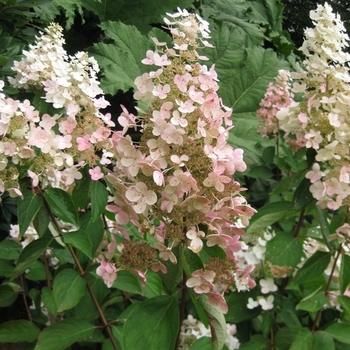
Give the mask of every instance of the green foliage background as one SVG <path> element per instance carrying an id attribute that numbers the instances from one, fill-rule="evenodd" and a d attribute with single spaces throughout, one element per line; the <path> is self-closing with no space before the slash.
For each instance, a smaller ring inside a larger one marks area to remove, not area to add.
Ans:
<path id="1" fill-rule="evenodd" d="M 141 63 L 147 50 L 153 48 L 152 36 L 168 42 L 171 38 L 161 25 L 165 12 L 173 12 L 179 7 L 194 11 L 210 22 L 213 49 L 205 49 L 202 53 L 209 58 L 208 65 L 215 64 L 220 82 L 219 94 L 225 105 L 233 108 L 234 127 L 230 136 L 230 144 L 243 149 L 248 170 L 237 179 L 248 188 L 247 201 L 260 211 L 252 220 L 247 235 L 256 235 L 268 226 L 276 223 L 277 237 L 268 243 L 267 258 L 274 265 L 295 268 L 303 257 L 301 239 L 292 235 L 300 217 L 308 217 L 302 235 L 326 240 L 336 223 L 338 214 L 330 220 L 329 214 L 312 206 L 314 202 L 308 190 L 308 183 L 302 180 L 308 167 L 312 163 L 313 155 L 302 150 L 294 154 L 282 145 L 277 154 L 275 140 L 262 139 L 256 132 L 258 124 L 256 113 L 269 82 L 273 81 L 279 69 L 293 68 L 295 61 L 301 59 L 284 25 L 284 4 L 279 0 L 194 0 L 128 0 L 0 0 L 0 78 L 5 80 L 10 75 L 13 61 L 20 59 L 22 52 L 48 23 L 55 21 L 65 27 L 66 49 L 72 54 L 79 50 L 86 50 L 97 59 L 101 68 L 101 86 L 111 104 L 110 111 L 116 121 L 122 103 L 131 111 L 136 103 L 132 98 L 134 79 L 149 68 Z M 36 194 L 26 193 L 24 202 L 19 202 L 5 195 L 1 196 L 0 217 L 0 304 L 2 320 L 0 324 L 0 343 L 29 342 L 28 349 L 47 350 L 101 348 L 105 350 L 112 349 L 112 345 L 94 324 L 99 317 L 86 290 L 84 280 L 73 268 L 72 258 L 52 238 L 47 232 L 46 212 Z M 327 312 L 320 322 L 320 331 L 310 332 L 311 319 L 325 302 L 322 290 L 326 282 L 321 275 L 331 258 L 330 252 L 313 255 L 298 273 L 279 298 L 276 314 L 243 308 L 249 297 L 256 297 L 257 291 L 230 294 L 227 299 L 230 308 L 225 320 L 236 324 L 243 350 L 272 349 L 268 336 L 276 323 L 279 328 L 275 340 L 275 349 L 348 349 L 350 345 L 350 301 L 346 296 L 339 300 L 344 310 L 345 323 L 337 324 L 340 313 L 334 310 Z M 131 350 L 145 349 L 145 343 L 151 349 L 163 349 L 174 340 L 174 326 L 178 327 L 176 300 L 164 292 L 163 288 L 173 291 L 175 287 L 171 281 L 162 281 L 157 274 L 149 275 L 150 287 L 143 287 L 134 275 L 126 271 L 121 272 L 116 285 L 122 293 L 108 290 L 101 279 L 92 273 L 93 265 L 87 272 L 87 279 L 108 319 L 114 319 L 116 314 L 127 322 L 111 326 L 120 349 Z M 55 215 L 61 219 L 75 224 L 78 216 L 76 205 L 95 198 L 95 207 L 80 218 L 80 230 L 72 235 L 65 235 L 65 242 L 76 248 L 83 263 L 90 260 L 102 239 L 103 224 L 99 218 L 107 201 L 105 189 L 81 182 L 71 196 L 57 189 L 47 190 L 45 196 Z M 26 321 L 21 313 L 23 301 L 18 298 L 21 288 L 13 281 L 26 272 L 25 283 L 29 296 L 39 310 L 42 301 L 54 316 L 64 311 L 67 318 L 47 328 L 39 312 L 33 311 L 33 322 Z M 41 238 L 22 251 L 16 242 L 6 239 L 10 224 L 19 222 L 24 232 L 33 218 Z M 44 266 L 38 259 L 49 245 L 66 268 L 57 272 L 52 290 L 39 285 L 45 278 Z M 342 292 L 350 283 L 350 260 L 345 254 L 341 268 Z M 118 305 L 126 293 L 136 295 L 136 303 L 123 311 Z M 224 333 L 223 319 L 212 310 L 216 332 Z M 204 339 L 195 343 L 190 349 L 213 349 L 212 344 Z M 31 97 L 18 90 L 6 87 L 6 93 L 16 98 Z M 79 197 L 79 189 L 90 188 L 90 198 Z M 134 340 L 142 329 L 142 340 L 136 344 Z M 178 280 L 179 271 L 170 271 L 174 280 Z"/>

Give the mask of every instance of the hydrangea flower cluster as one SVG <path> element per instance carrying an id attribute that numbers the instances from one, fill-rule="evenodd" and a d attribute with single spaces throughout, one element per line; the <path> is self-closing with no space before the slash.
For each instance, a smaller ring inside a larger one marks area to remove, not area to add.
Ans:
<path id="1" fill-rule="evenodd" d="M 264 137 L 276 137 L 280 129 L 279 120 L 276 116 L 280 110 L 287 108 L 292 109 L 296 104 L 294 100 L 294 95 L 291 90 L 291 76 L 289 71 L 285 70 L 279 70 L 278 74 L 274 82 L 270 82 L 264 97 L 260 103 L 260 107 L 257 112 L 257 116 L 259 121 L 258 132 Z M 284 130 L 284 138 L 291 148 L 295 150 L 305 146 L 304 134 L 300 129 L 299 123 L 295 123 L 294 125 L 289 125 L 288 131 Z"/>
<path id="2" fill-rule="evenodd" d="M 293 80 L 292 93 L 301 96 L 301 102 L 294 102 L 276 112 L 276 116 L 280 128 L 289 134 L 299 129 L 304 141 L 300 144 L 317 151 L 316 162 L 306 176 L 312 183 L 310 189 L 319 206 L 333 210 L 337 209 L 344 205 L 349 205 L 350 193 L 350 166 L 349 145 L 350 137 L 349 114 L 350 91 L 349 87 L 350 77 L 347 64 L 350 60 L 350 54 L 343 51 L 348 45 L 349 38 L 339 17 L 333 13 L 331 8 L 326 2 L 324 6 L 318 5 L 317 10 L 309 12 L 315 26 L 305 30 L 305 40 L 301 48 L 305 56 L 302 67 L 297 64 L 297 71 L 290 74 Z"/>
<path id="3" fill-rule="evenodd" d="M 32 178 L 33 186 L 37 186 L 40 182 L 43 187 L 49 185 L 67 190 L 76 180 L 82 177 L 79 168 L 87 164 L 91 167 L 90 172 L 92 180 L 97 180 L 102 177 L 99 165 L 111 163 L 109 157 L 113 154 L 108 152 L 112 145 L 110 138 L 111 132 L 110 127 L 114 125 L 109 114 L 103 115 L 99 109 L 104 108 L 108 105 L 98 84 L 97 78 L 98 66 L 95 60 L 82 52 L 78 53 L 73 57 L 68 57 L 63 47 L 62 28 L 56 24 L 52 24 L 37 39 L 35 45 L 31 45 L 29 51 L 24 51 L 24 58 L 20 61 L 14 63 L 13 70 L 17 72 L 16 76 L 8 79 L 13 86 L 31 91 L 48 103 L 47 113 L 40 113 L 27 99 L 22 102 L 6 97 L 4 93 L 0 93 L 0 192 L 8 191 L 13 196 L 21 195 L 18 183 L 19 177 L 28 176 Z M 4 82 L 0 82 L 0 90 L 3 90 Z M 96 151 L 102 152 L 102 157 L 97 156 Z M 24 169 L 21 175 L 19 169 Z"/>
<path id="4" fill-rule="evenodd" d="M 205 244 L 209 247 L 219 245 L 227 254 L 227 281 L 231 281 L 236 269 L 233 253 L 241 249 L 240 239 L 254 212 L 241 194 L 242 189 L 239 183 L 233 179 L 233 175 L 246 169 L 242 150 L 231 147 L 227 141 L 232 124 L 230 108 L 224 106 L 218 95 L 218 79 L 214 64 L 210 68 L 197 62 L 206 58 L 197 53 L 200 47 L 210 47 L 208 23 L 197 15 L 178 9 L 177 13 L 168 15 L 165 21 L 172 35 L 174 44 L 172 48 L 154 38 L 156 49 L 145 54 L 144 64 L 154 66 L 154 70 L 135 79 L 136 91 L 133 98 L 148 103 L 148 111 L 139 110 L 139 117 L 134 116 L 124 108 L 119 120 L 124 130 L 113 135 L 116 163 L 114 171 L 105 176 L 115 189 L 113 201 L 107 209 L 115 213 L 115 219 L 121 226 L 131 221 L 141 233 L 149 232 L 158 240 L 151 246 L 157 250 L 157 260 L 150 263 L 153 270 L 166 272 L 164 261 L 178 262 L 172 248 L 179 244 L 183 244 L 194 253 L 199 253 Z M 197 293 L 210 293 L 221 276 L 212 270 L 209 261 L 204 270 L 196 270 L 187 282 L 187 287 L 193 287 Z M 133 142 L 127 131 L 137 125 L 142 128 L 142 136 L 138 143 Z M 214 260 L 211 265 L 218 265 Z"/>

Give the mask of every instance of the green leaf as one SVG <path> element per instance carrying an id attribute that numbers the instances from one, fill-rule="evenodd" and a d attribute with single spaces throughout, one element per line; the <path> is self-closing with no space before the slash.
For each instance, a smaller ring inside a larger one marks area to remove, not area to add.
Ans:
<path id="1" fill-rule="evenodd" d="M 12 286 L 7 284 L 5 285 L 1 285 L 0 288 L 0 307 L 7 307 L 13 304 L 16 300 L 18 296 L 18 293 L 11 287 Z"/>
<path id="2" fill-rule="evenodd" d="M 49 224 L 51 220 L 50 216 L 45 206 L 41 206 L 40 210 L 37 213 L 33 221 L 33 225 L 39 236 L 39 237 L 43 237 L 44 235 L 47 231 Z"/>
<path id="3" fill-rule="evenodd" d="M 107 204 L 108 198 L 108 192 L 106 188 L 101 181 L 92 181 L 91 186 L 91 200 L 92 220 L 94 221 L 102 215 L 102 214 L 105 210 Z"/>
<path id="4" fill-rule="evenodd" d="M 249 341 L 249 342 L 244 343 L 238 348 L 241 350 L 267 350 L 271 349 L 271 345 L 269 340 L 266 338 L 260 335 L 253 335 Z"/>
<path id="5" fill-rule="evenodd" d="M 0 242 L 0 255 L 2 259 L 7 260 L 17 260 L 22 250 L 22 246 L 17 242 L 11 238 L 7 238 Z"/>
<path id="6" fill-rule="evenodd" d="M 132 67 L 137 67 L 137 71 L 134 75 L 134 79 L 139 75 L 144 72 L 148 70 L 147 66 L 141 62 L 146 56 L 146 52 L 148 48 L 148 38 L 141 34 L 137 28 L 131 25 L 128 25 L 121 22 L 116 22 L 108 21 L 100 24 L 101 29 L 105 32 L 106 37 L 115 40 L 114 46 L 128 53 L 131 60 L 127 63 Z M 154 49 L 155 45 L 154 43 L 152 49 Z"/>
<path id="7" fill-rule="evenodd" d="M 142 350 L 147 349 L 173 349 L 174 347 L 179 327 L 179 314 L 177 301 L 174 297 L 168 296 L 158 296 L 138 303 L 133 309 L 129 316 L 126 320 L 123 328 L 122 339 L 124 349 Z"/>
<path id="8" fill-rule="evenodd" d="M 274 188 L 272 192 L 272 194 L 280 194 L 287 191 L 292 189 L 300 183 L 305 177 L 307 170 L 303 170 L 303 171 L 293 174 L 281 179 Z"/>
<path id="9" fill-rule="evenodd" d="M 200 303 L 205 311 L 207 315 L 209 321 L 211 332 L 211 336 L 214 347 L 214 350 L 218 350 L 222 348 L 225 343 L 227 333 L 226 328 L 226 322 L 223 313 L 216 308 L 207 303 L 207 298 L 203 297 L 199 299 Z"/>
<path id="10" fill-rule="evenodd" d="M 331 336 L 336 340 L 342 343 L 350 344 L 350 324 L 346 323 L 334 323 L 327 327 L 324 332 L 325 333 Z"/>
<path id="11" fill-rule="evenodd" d="M 304 209 L 310 204 L 314 202 L 315 202 L 315 200 L 311 193 L 309 189 L 310 187 L 310 183 L 309 179 L 304 178 L 294 192 L 293 201 L 293 206 L 292 210 L 296 211 L 300 211 Z"/>
<path id="12" fill-rule="evenodd" d="M 343 294 L 349 285 L 350 283 L 350 258 L 346 253 L 342 253 L 341 260 L 341 265 L 339 279 L 340 289 L 340 293 Z"/>
<path id="13" fill-rule="evenodd" d="M 92 242 L 91 242 L 89 234 L 85 231 L 80 229 L 81 230 L 70 232 L 64 233 L 63 236 L 63 241 L 67 244 L 69 244 L 76 248 L 86 255 L 88 258 L 92 259 L 93 256 L 92 251 Z"/>
<path id="14" fill-rule="evenodd" d="M 77 305 L 80 300 L 85 293 L 85 282 L 83 278 L 79 276 L 79 275 L 75 270 L 71 269 L 65 269 L 60 271 L 55 278 L 53 285 L 53 293 L 57 306 L 57 311 L 59 312 L 70 309 Z"/>
<path id="15" fill-rule="evenodd" d="M 47 287 L 44 287 L 42 290 L 41 299 L 45 306 L 53 316 L 57 315 L 57 306 L 53 293 L 54 292 Z"/>
<path id="16" fill-rule="evenodd" d="M 54 238 L 48 235 L 41 238 L 32 242 L 24 248 L 20 255 L 18 259 L 17 264 L 12 275 L 12 279 L 14 279 L 20 275 L 36 261 L 43 253 L 49 246 Z"/>
<path id="17" fill-rule="evenodd" d="M 41 262 L 37 260 L 30 265 L 29 270 L 25 275 L 25 278 L 29 280 L 35 281 L 46 280 L 47 276 L 46 277 L 46 272 L 45 265 Z"/>
<path id="18" fill-rule="evenodd" d="M 317 278 L 324 272 L 328 265 L 330 261 L 331 257 L 331 253 L 327 252 L 316 251 L 308 260 L 306 260 L 305 264 L 300 268 L 292 281 L 293 285 L 297 285 L 301 283 L 305 283 L 313 280 Z"/>
<path id="19" fill-rule="evenodd" d="M 29 321 L 20 319 L 22 320 L 8 321 L 0 324 L 0 343 L 9 343 L 28 342 L 32 342 L 37 339 L 40 332 L 39 328 L 33 323 Z"/>
<path id="20" fill-rule="evenodd" d="M 334 340 L 333 339 L 330 335 L 326 334 L 322 331 L 318 331 L 314 333 L 313 332 L 312 338 L 313 344 L 313 348 L 311 349 L 320 350 L 334 350 L 335 348 Z"/>
<path id="21" fill-rule="evenodd" d="M 78 226 L 78 212 L 74 202 L 71 196 L 65 191 L 61 189 L 57 188 L 50 188 L 45 191 L 44 196 L 51 208 L 53 214 L 63 221 Z"/>
<path id="22" fill-rule="evenodd" d="M 290 350 L 311 350 L 313 349 L 312 338 L 312 334 L 310 330 L 306 328 L 301 328 L 296 335 L 290 348 Z"/>
<path id="23" fill-rule="evenodd" d="M 113 287 L 129 293 L 140 294 L 142 294 L 141 284 L 140 283 L 140 279 L 134 274 L 128 271 L 124 270 L 117 272 L 117 278 L 115 282 L 113 283 Z"/>
<path id="24" fill-rule="evenodd" d="M 146 2 L 142 0 L 127 1 L 119 0 L 84 0 L 84 7 L 93 12 L 98 16 L 101 22 L 108 20 L 120 20 L 126 24 L 135 25 L 140 30 L 147 33 L 151 28 L 151 24 L 158 23 L 163 23 L 163 18 L 166 12 L 172 13 L 177 7 L 184 8 L 188 8 L 192 6 L 192 0 L 169 0 L 162 2 L 155 0 L 150 0 Z"/>
<path id="25" fill-rule="evenodd" d="M 138 67 L 129 66 L 128 63 L 131 55 L 127 52 L 122 50 L 111 44 L 97 43 L 88 51 L 97 61 L 101 67 L 103 76 L 101 80 L 101 87 L 106 94 L 115 95 L 120 90 L 125 92 L 134 87 L 134 77 L 136 77 L 140 71 Z"/>
<path id="26" fill-rule="evenodd" d="M 345 314 L 349 317 L 350 317 L 350 297 L 348 297 L 344 295 L 339 295 L 337 298 L 337 299 L 341 306 Z"/>
<path id="27" fill-rule="evenodd" d="M 279 220 L 284 217 L 290 212 L 292 206 L 293 205 L 289 202 L 282 201 L 284 202 L 277 202 L 269 203 L 264 206 L 259 210 L 257 214 L 255 214 L 251 220 L 249 227 L 248 225 L 247 233 L 251 233 L 260 231 L 271 225 Z"/>
<path id="28" fill-rule="evenodd" d="M 30 190 L 22 190 L 23 195 L 23 199 L 18 201 L 18 208 L 17 213 L 20 232 L 20 236 L 23 236 L 29 226 L 40 209 L 43 203 L 41 198 Z"/>
<path id="29" fill-rule="evenodd" d="M 163 289 L 162 281 L 160 275 L 152 271 L 148 271 L 146 275 L 147 280 L 146 285 L 145 287 L 142 287 L 143 294 L 148 298 L 150 298 L 164 294 Z"/>
<path id="30" fill-rule="evenodd" d="M 198 339 L 191 345 L 190 350 L 214 350 L 213 344 L 211 338 L 206 336 L 204 336 Z"/>
<path id="31" fill-rule="evenodd" d="M 327 304 L 328 300 L 326 296 L 325 297 L 325 293 L 322 289 L 322 286 L 321 286 L 312 293 L 301 300 L 296 306 L 296 310 L 304 310 L 310 312 L 315 312 L 319 310 L 325 305 Z"/>
<path id="32" fill-rule="evenodd" d="M 223 66 L 218 65 L 216 69 L 218 73 L 220 89 L 220 95 L 223 99 L 225 105 L 233 108 L 233 118 L 238 114 L 250 112 L 255 112 L 259 107 L 260 102 L 263 97 L 269 82 L 273 81 L 277 75 L 279 69 L 285 69 L 289 67 L 287 63 L 279 60 L 275 52 L 269 49 L 265 50 L 260 47 L 251 47 L 246 50 L 245 55 L 240 62 L 241 66 L 233 67 L 232 64 L 238 58 L 229 54 L 227 57 L 221 58 L 225 60 Z M 235 40 L 233 32 L 231 40 Z M 226 37 L 222 43 L 228 40 Z"/>
<path id="33" fill-rule="evenodd" d="M 256 317 L 260 314 L 261 310 L 259 307 L 252 309 L 248 309 L 247 306 L 249 297 L 255 298 L 258 292 L 252 289 L 251 291 L 239 292 L 235 291 L 230 293 L 226 296 L 226 300 L 228 307 L 228 311 L 226 315 L 226 319 L 228 323 L 236 324 L 246 320 L 252 319 Z"/>
<path id="34" fill-rule="evenodd" d="M 11 277 L 11 275 L 14 269 L 14 267 L 12 263 L 4 259 L 0 259 L 0 276 L 5 277 Z"/>
<path id="35" fill-rule="evenodd" d="M 303 254 L 302 244 L 300 243 L 299 239 L 294 237 L 287 233 L 283 232 L 278 232 L 275 237 L 271 240 L 267 242 L 266 247 L 266 251 L 265 260 L 273 265 L 289 267 L 296 267 L 299 263 Z"/>
<path id="36" fill-rule="evenodd" d="M 84 320 L 80 319 L 66 319 L 56 323 L 46 328 L 40 333 L 37 344 L 34 350 L 63 350 L 67 349 L 71 345 L 77 342 L 90 341 L 96 327 Z"/>

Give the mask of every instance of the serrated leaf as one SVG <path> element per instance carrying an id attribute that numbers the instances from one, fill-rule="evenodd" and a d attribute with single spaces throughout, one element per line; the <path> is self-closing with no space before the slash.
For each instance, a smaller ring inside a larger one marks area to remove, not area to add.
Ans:
<path id="1" fill-rule="evenodd" d="M 20 236 L 23 236 L 29 226 L 40 209 L 43 203 L 41 198 L 36 194 L 29 190 L 24 190 L 26 191 L 22 191 L 23 195 L 23 199 L 18 201 L 18 207 L 17 211 L 18 221 L 20 232 Z"/>
<path id="2" fill-rule="evenodd" d="M 71 269 L 64 269 L 55 277 L 53 285 L 53 293 L 57 307 L 58 312 L 70 309 L 77 305 L 80 300 L 85 293 L 85 281 L 75 270 Z"/>
<path id="3" fill-rule="evenodd" d="M 74 202 L 71 196 L 65 191 L 61 189 L 57 188 L 48 188 L 44 193 L 45 198 L 50 206 L 50 208 L 55 216 L 56 216 L 63 221 L 78 226 L 78 212 Z"/>
<path id="4" fill-rule="evenodd" d="M 285 217 L 288 212 L 290 212 L 292 205 L 290 202 L 272 202 L 274 203 L 269 203 L 259 209 L 258 213 L 254 215 L 250 222 L 250 224 L 247 229 L 247 233 L 251 233 L 260 231 L 271 225 L 279 220 L 284 217 Z"/>
<path id="5" fill-rule="evenodd" d="M 67 349 L 71 345 L 77 342 L 89 341 L 94 332 L 95 328 L 92 324 L 84 320 L 78 319 L 67 319 L 56 323 L 50 326 L 45 328 L 39 335 L 37 344 L 34 350 L 63 350 Z"/>
<path id="6" fill-rule="evenodd" d="M 307 283 L 305 282 L 311 281 L 317 278 L 324 272 L 328 265 L 330 261 L 331 257 L 331 253 L 326 252 L 316 251 L 305 263 L 298 271 L 292 282 L 294 284 Z"/>
<path id="7" fill-rule="evenodd" d="M 158 296 L 138 303 L 133 309 L 129 316 L 126 320 L 123 328 L 122 337 L 123 348 L 126 349 L 140 350 L 149 349 L 173 349 L 174 347 L 179 327 L 179 313 L 177 301 L 174 297 L 168 296 Z"/>
<path id="8" fill-rule="evenodd" d="M 349 285 L 350 283 L 350 258 L 347 254 L 343 253 L 342 252 L 341 259 L 341 265 L 339 277 L 340 291 L 341 294 L 343 294 Z"/>
<path id="9" fill-rule="evenodd" d="M 50 236 L 46 236 L 32 242 L 24 248 L 19 257 L 11 278 L 13 279 L 19 276 L 37 260 L 49 246 L 54 238 Z"/>
<path id="10" fill-rule="evenodd" d="M 79 229 L 81 230 L 70 232 L 64 233 L 63 236 L 63 241 L 67 244 L 69 244 L 76 248 L 86 255 L 88 258 L 92 259 L 93 256 L 92 251 L 93 246 L 90 237 L 86 231 Z"/>
<path id="11" fill-rule="evenodd" d="M 255 113 L 259 106 L 260 102 L 263 97 L 269 82 L 273 81 L 277 75 L 279 69 L 288 69 L 288 63 L 279 60 L 275 52 L 269 49 L 265 50 L 263 48 L 254 46 L 247 49 L 240 66 L 232 67 L 233 59 L 237 60 L 236 53 L 235 56 L 228 55 L 225 59 L 223 66 L 218 65 L 216 68 L 220 82 L 219 84 L 220 88 L 219 93 L 223 100 L 225 105 L 233 108 L 233 119 L 237 114 L 250 112 Z M 210 56 L 210 62 L 216 63 Z M 209 51 L 205 53 L 209 55 Z"/>
<path id="12" fill-rule="evenodd" d="M 25 320 L 13 320 L 15 321 L 10 321 L 0 324 L 0 343 L 10 343 L 27 342 L 31 342 L 37 339 L 40 332 L 39 328 L 33 323 L 29 321 Z"/>
<path id="13" fill-rule="evenodd" d="M 111 39 L 115 41 L 114 45 L 124 51 L 129 53 L 130 60 L 129 64 L 134 67 L 139 67 L 139 73 L 133 79 L 142 72 L 147 71 L 147 67 L 140 62 L 146 57 L 146 53 L 148 46 L 148 38 L 140 33 L 137 28 L 131 25 L 127 25 L 121 22 L 116 22 L 108 21 L 100 24 L 101 29 L 104 31 L 106 36 Z M 154 43 L 152 48 L 150 49 L 154 49 Z"/>
<path id="14" fill-rule="evenodd" d="M 111 44 L 97 43 L 88 51 L 98 62 L 102 69 L 103 76 L 101 80 L 101 88 L 103 89 L 104 93 L 114 95 L 120 90 L 125 92 L 134 87 L 134 76 L 139 74 L 139 68 L 128 64 L 130 57 L 129 53 L 118 48 Z"/>
<path id="15" fill-rule="evenodd" d="M 188 8 L 192 6 L 192 0 L 169 0 L 162 2 L 155 0 L 150 0 L 146 2 L 142 0 L 127 1 L 119 0 L 102 0 L 98 1 L 92 0 L 84 0 L 84 7 L 93 12 L 99 17 L 101 22 L 108 20 L 120 20 L 125 23 L 136 26 L 141 31 L 147 33 L 152 28 L 151 25 L 157 23 L 163 24 L 163 18 L 167 12 L 173 13 L 177 7 L 184 8 Z"/>
<path id="16" fill-rule="evenodd" d="M 150 298 L 164 294 L 163 289 L 162 281 L 160 275 L 152 271 L 148 271 L 146 275 L 147 280 L 146 284 L 142 289 L 144 295 L 148 298 Z"/>
<path id="17" fill-rule="evenodd" d="M 324 333 L 329 335 L 334 339 L 342 343 L 350 344 L 350 324 L 346 323 L 334 323 L 327 327 L 324 331 Z"/>
<path id="18" fill-rule="evenodd" d="M 97 181 L 93 181 L 91 185 L 91 204 L 92 216 L 92 220 L 95 220 L 102 215 L 102 214 L 105 210 L 107 204 L 108 198 L 108 192 L 106 188 L 101 182 Z"/>
<path id="19" fill-rule="evenodd" d="M 291 267 L 296 267 L 299 263 L 303 254 L 302 244 L 300 243 L 299 239 L 294 237 L 287 233 L 283 232 L 279 232 L 273 239 L 267 242 L 266 247 L 266 251 L 265 260 L 273 265 Z"/>

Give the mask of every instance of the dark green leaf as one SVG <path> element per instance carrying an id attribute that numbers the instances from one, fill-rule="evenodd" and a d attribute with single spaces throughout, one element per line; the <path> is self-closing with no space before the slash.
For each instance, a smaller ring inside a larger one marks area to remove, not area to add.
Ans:
<path id="1" fill-rule="evenodd" d="M 142 350 L 147 349 L 173 349 L 175 344 L 177 334 L 179 327 L 179 314 L 177 301 L 175 298 L 168 296 L 159 296 L 143 301 L 137 304 L 129 316 L 126 320 L 123 328 L 122 339 L 124 349 Z"/>
<path id="2" fill-rule="evenodd" d="M 6 260 L 2 259 L 0 259 L 0 276 L 5 277 L 11 277 L 11 275 L 14 269 L 14 265 L 10 262 Z"/>
<path id="3" fill-rule="evenodd" d="M 106 188 L 101 182 L 97 181 L 92 181 L 91 188 L 91 198 L 92 220 L 94 221 L 100 217 L 105 210 L 107 204 L 108 198 L 108 192 Z"/>
<path id="4" fill-rule="evenodd" d="M 326 296 L 325 297 L 325 293 L 322 289 L 321 285 L 319 288 L 312 293 L 301 300 L 296 306 L 296 310 L 305 310 L 309 312 L 315 312 L 321 309 L 325 305 L 327 304 L 328 300 Z"/>
<path id="5" fill-rule="evenodd" d="M 0 255 L 2 259 L 7 260 L 17 260 L 22 250 L 22 248 L 20 244 L 14 240 L 10 238 L 7 238 L 0 242 Z"/>
<path id="6" fill-rule="evenodd" d="M 241 344 L 242 345 L 238 348 L 241 350 L 269 350 L 271 349 L 271 345 L 269 340 L 266 338 L 260 335 L 253 335 L 251 339 L 248 342 Z"/>
<path id="7" fill-rule="evenodd" d="M 64 233 L 63 236 L 63 241 L 67 244 L 69 244 L 78 249 L 85 254 L 88 258 L 92 259 L 92 243 L 88 234 L 88 233 L 83 230 L 79 230 L 77 231 Z"/>
<path id="8" fill-rule="evenodd" d="M 298 238 L 295 238 L 289 234 L 284 232 L 278 232 L 275 237 L 271 240 L 267 242 L 266 247 L 266 253 L 265 260 L 274 265 L 288 267 L 296 267 L 299 263 L 303 254 L 302 244 L 300 242 Z"/>
<path id="9" fill-rule="evenodd" d="M 264 205 L 261 209 L 260 208 L 257 214 L 255 214 L 251 220 L 249 227 L 248 225 L 247 233 L 251 233 L 260 231 L 271 225 L 276 222 L 282 218 L 286 216 L 286 214 L 290 212 L 292 205 L 290 202 L 275 202 Z"/>
<path id="10" fill-rule="evenodd" d="M 26 279 L 34 281 L 46 280 L 47 276 L 46 275 L 45 265 L 39 261 L 35 261 L 30 265 L 29 270 L 25 275 Z"/>
<path id="11" fill-rule="evenodd" d="M 37 232 L 39 236 L 39 237 L 43 237 L 44 235 L 47 231 L 49 224 L 51 220 L 50 216 L 45 206 L 41 206 L 40 210 L 39 210 L 34 219 L 33 222 L 34 227 Z"/>
<path id="12" fill-rule="evenodd" d="M 18 293 L 9 285 L 1 285 L 0 288 L 0 307 L 7 307 L 13 304 L 16 300 L 18 296 Z M 0 334 L 0 338 L 1 340 L 1 336 Z M 0 329 L 1 331 L 1 327 Z"/>
<path id="13" fill-rule="evenodd" d="M 309 189 L 310 187 L 310 183 L 309 179 L 303 179 L 299 185 L 296 189 L 294 193 L 293 200 L 293 208 L 291 208 L 295 211 L 300 211 L 304 209 L 310 204 L 315 201 L 315 200 L 311 193 Z"/>
<path id="14" fill-rule="evenodd" d="M 57 313 L 57 306 L 52 290 L 51 291 L 48 287 L 44 287 L 42 290 L 41 299 L 45 306 L 49 311 L 51 314 L 55 316 Z"/>
<path id="15" fill-rule="evenodd" d="M 312 338 L 313 344 L 313 348 L 311 349 L 320 350 L 334 350 L 335 348 L 334 340 L 333 339 L 330 335 L 326 334 L 322 331 L 318 331 L 318 332 L 313 333 Z"/>
<path id="16" fill-rule="evenodd" d="M 295 285 L 307 282 L 317 278 L 324 272 L 328 265 L 331 257 L 331 253 L 326 252 L 316 251 L 305 263 L 298 271 L 292 282 Z"/>
<path id="17" fill-rule="evenodd" d="M 71 345 L 77 342 L 90 341 L 95 329 L 95 327 L 87 321 L 79 319 L 67 319 L 56 323 L 50 326 L 45 328 L 40 334 L 38 340 L 35 350 L 63 350 L 67 349 Z"/>
<path id="18" fill-rule="evenodd" d="M 57 188 L 50 188 L 45 191 L 44 195 L 51 209 L 55 216 L 56 216 L 63 221 L 78 226 L 78 212 L 74 202 L 71 196 L 65 191 L 61 189 Z"/>
<path id="19" fill-rule="evenodd" d="M 147 298 L 150 298 L 164 294 L 163 289 L 161 277 L 160 278 L 159 274 L 155 273 L 152 271 L 148 271 L 146 275 L 147 280 L 146 285 L 145 287 L 142 287 L 143 293 Z"/>
<path id="20" fill-rule="evenodd" d="M 128 271 L 124 270 L 117 272 L 117 278 L 115 282 L 113 283 L 113 287 L 130 293 L 138 294 L 142 294 L 141 284 L 140 283 L 140 279 L 134 274 Z"/>
<path id="21" fill-rule="evenodd" d="M 204 336 L 198 339 L 191 345 L 190 350 L 214 350 L 213 344 L 211 338 L 209 337 Z"/>
<path id="22" fill-rule="evenodd" d="M 346 323 L 334 323 L 327 327 L 324 332 L 325 333 L 331 336 L 336 340 L 343 343 L 350 344 L 350 324 Z"/>
<path id="23" fill-rule="evenodd" d="M 341 265 L 339 279 L 340 289 L 340 293 L 343 294 L 349 285 L 350 283 L 350 256 L 345 253 L 342 253 L 341 258 Z"/>
<path id="24" fill-rule="evenodd" d="M 32 242 L 24 248 L 19 257 L 14 271 L 12 275 L 12 280 L 22 274 L 25 270 L 31 266 L 33 262 L 37 260 L 49 246 L 54 239 L 49 235 Z"/>
<path id="25" fill-rule="evenodd" d="M 27 342 L 31 342 L 37 339 L 40 332 L 39 328 L 33 323 L 29 321 L 25 320 L 16 320 L 14 321 L 10 321 L 0 324 L 0 343 L 12 343 Z"/>
<path id="26" fill-rule="evenodd" d="M 259 307 L 252 309 L 247 309 L 248 299 L 249 297 L 256 298 L 257 293 L 254 289 L 248 292 L 232 292 L 227 295 L 226 299 L 229 309 L 226 315 L 226 319 L 228 323 L 236 324 L 246 320 L 252 319 L 258 316 L 261 312 L 261 308 Z"/>
<path id="27" fill-rule="evenodd" d="M 56 275 L 53 285 L 53 293 L 57 306 L 57 310 L 58 312 L 70 309 L 77 305 L 80 300 L 85 293 L 85 282 L 83 278 L 79 276 L 79 275 L 75 270 L 71 269 L 64 269 Z"/>
<path id="28" fill-rule="evenodd" d="M 301 328 L 297 333 L 294 339 L 290 348 L 290 350 L 313 350 L 312 338 L 312 334 L 310 330 L 306 328 Z"/>
<path id="29" fill-rule="evenodd" d="M 17 213 L 18 217 L 18 222 L 20 230 L 20 236 L 23 236 L 29 226 L 40 209 L 43 203 L 41 198 L 30 190 L 22 191 L 23 195 L 23 199 L 18 201 L 18 209 Z"/>

